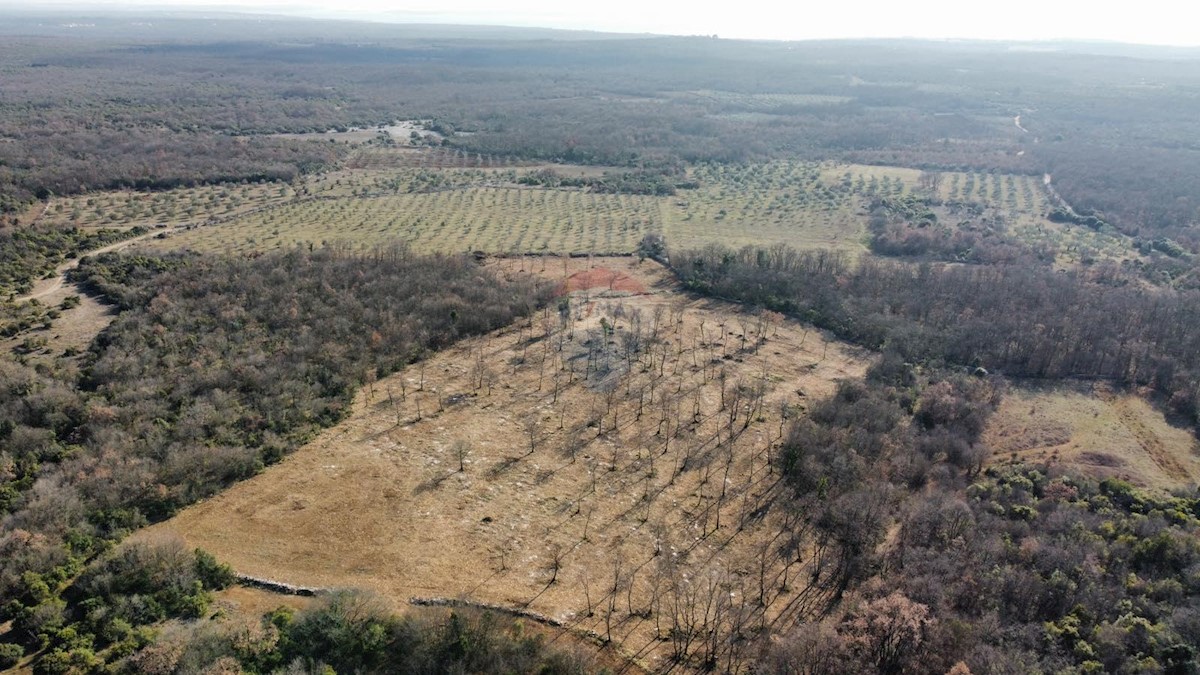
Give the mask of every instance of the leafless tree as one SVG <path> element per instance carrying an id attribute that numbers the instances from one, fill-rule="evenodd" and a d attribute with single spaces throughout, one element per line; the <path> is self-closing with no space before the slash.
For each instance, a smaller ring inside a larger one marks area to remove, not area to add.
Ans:
<path id="1" fill-rule="evenodd" d="M 458 472 L 465 472 L 464 462 L 470 451 L 471 447 L 470 442 L 464 439 L 456 439 L 451 447 L 452 452 L 457 459 L 459 467 Z"/>
<path id="2" fill-rule="evenodd" d="M 522 426 L 528 439 L 529 447 L 527 455 L 532 455 L 536 450 L 540 440 L 539 420 L 536 414 L 532 414 L 525 419 Z"/>

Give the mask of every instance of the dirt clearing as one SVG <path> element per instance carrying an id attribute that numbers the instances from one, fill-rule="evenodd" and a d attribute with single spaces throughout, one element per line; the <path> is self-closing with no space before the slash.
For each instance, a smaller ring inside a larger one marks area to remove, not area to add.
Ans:
<path id="1" fill-rule="evenodd" d="M 645 286 L 639 281 L 624 272 L 604 267 L 598 267 L 591 269 L 576 272 L 567 277 L 565 288 L 568 293 L 582 290 L 595 289 L 642 294 L 647 292 Z"/>

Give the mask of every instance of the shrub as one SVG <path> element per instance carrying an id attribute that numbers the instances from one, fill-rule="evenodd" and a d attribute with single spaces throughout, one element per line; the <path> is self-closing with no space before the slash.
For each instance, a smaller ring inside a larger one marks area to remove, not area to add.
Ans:
<path id="1" fill-rule="evenodd" d="M 0 643 L 0 669 L 5 669 L 10 668 L 16 665 L 24 655 L 24 650 L 20 645 L 11 643 Z"/>

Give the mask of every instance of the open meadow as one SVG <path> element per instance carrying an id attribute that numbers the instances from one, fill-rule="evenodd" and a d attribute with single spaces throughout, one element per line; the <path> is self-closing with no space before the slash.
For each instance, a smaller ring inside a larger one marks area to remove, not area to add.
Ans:
<path id="1" fill-rule="evenodd" d="M 1104 383 L 1063 383 L 1056 385 L 1019 385 L 1012 388 L 990 420 L 983 439 L 994 450 L 991 462 L 996 465 L 1009 463 L 1046 464 L 1101 478 L 1114 477 L 1126 480 L 1140 487 L 1164 491 L 1185 488 L 1200 482 L 1200 444 L 1191 430 L 1181 425 L 1173 424 L 1144 398 L 1132 393 L 1115 391 Z"/>

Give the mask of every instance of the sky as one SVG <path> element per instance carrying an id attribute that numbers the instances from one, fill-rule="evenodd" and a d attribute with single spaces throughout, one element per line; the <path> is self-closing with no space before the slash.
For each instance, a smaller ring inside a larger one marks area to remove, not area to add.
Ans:
<path id="1" fill-rule="evenodd" d="M 772 40 L 877 37 L 958 38 L 1013 40 L 1098 40 L 1161 45 L 1200 46 L 1200 4 L 1187 0 L 1140 0 L 1136 2 L 1061 0 L 994 0 L 986 3 L 957 0 L 815 0 L 738 0 L 712 1 L 608 0 L 581 3 L 576 0 L 190 0 L 168 0 L 171 6 L 234 8 L 311 16 L 411 22 L 510 25 L 624 32 L 699 35 Z M 88 6 L 164 6 L 164 0 L 84 0 Z M 74 5 L 73 0 L 41 0 L 58 7 Z M 16 0 L 0 0 L 0 7 L 17 4 Z"/>

